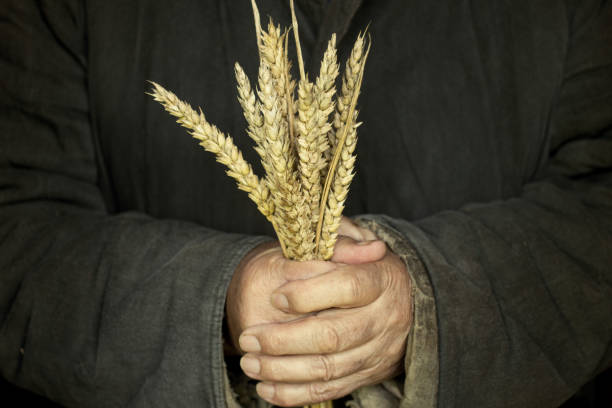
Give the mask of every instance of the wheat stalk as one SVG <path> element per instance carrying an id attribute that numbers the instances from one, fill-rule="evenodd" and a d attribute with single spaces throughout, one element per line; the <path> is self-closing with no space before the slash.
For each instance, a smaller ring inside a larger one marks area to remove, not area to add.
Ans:
<path id="1" fill-rule="evenodd" d="M 306 80 L 306 76 L 305 72 L 303 59 L 299 37 L 299 28 L 298 23 L 295 12 L 294 1 L 290 0 L 290 7 L 292 19 L 292 25 L 296 46 L 296 50 L 298 59 L 298 63 L 300 71 L 300 80 Z"/>

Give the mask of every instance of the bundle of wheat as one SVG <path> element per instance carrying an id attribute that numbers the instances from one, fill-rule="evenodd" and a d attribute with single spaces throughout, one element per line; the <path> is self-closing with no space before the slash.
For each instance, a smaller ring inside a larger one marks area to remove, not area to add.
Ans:
<path id="1" fill-rule="evenodd" d="M 254 91 L 245 72 L 239 64 L 235 64 L 238 98 L 248 125 L 247 132 L 254 142 L 265 172 L 263 179 L 255 175 L 250 164 L 246 162 L 231 138 L 209 123 L 201 110 L 196 111 L 188 104 L 155 82 L 150 94 L 195 138 L 204 149 L 216 155 L 216 159 L 227 167 L 227 174 L 235 180 L 239 189 L 246 191 L 261 213 L 272 223 L 285 257 L 296 260 L 328 259 L 332 257 L 345 201 L 354 172 L 358 122 L 356 106 L 370 45 L 366 45 L 365 34 L 359 34 L 346 65 L 340 92 L 335 101 L 338 66 L 335 34 L 330 38 L 316 82 L 310 82 L 305 74 L 293 1 L 290 1 L 300 76 L 295 99 L 296 84 L 290 73 L 291 64 L 288 58 L 288 30 L 283 31 L 270 20 L 267 30 L 262 29 L 256 2 L 252 1 L 260 60 L 257 91 Z M 332 407 L 330 401 L 313 407 Z"/>

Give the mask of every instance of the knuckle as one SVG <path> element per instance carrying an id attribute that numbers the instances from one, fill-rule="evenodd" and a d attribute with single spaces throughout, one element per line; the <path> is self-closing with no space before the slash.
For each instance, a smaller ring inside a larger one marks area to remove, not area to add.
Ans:
<path id="1" fill-rule="evenodd" d="M 309 306 L 309 302 L 304 300 L 300 293 L 294 291 L 290 291 L 286 293 L 286 294 L 291 311 L 298 313 L 308 313 L 311 311 Z"/>
<path id="2" fill-rule="evenodd" d="M 260 377 L 266 380 L 271 381 L 276 381 L 283 378 L 283 372 L 281 367 L 272 360 L 271 362 L 266 359 L 261 359 L 261 366 Z"/>
<path id="3" fill-rule="evenodd" d="M 313 366 L 313 378 L 323 381 L 329 381 L 335 378 L 335 366 L 331 358 L 325 355 L 320 355 L 315 358 Z"/>
<path id="4" fill-rule="evenodd" d="M 362 292 L 362 281 L 358 273 L 346 273 L 346 282 L 348 293 L 350 300 L 360 299 Z"/>
<path id="5" fill-rule="evenodd" d="M 389 313 L 386 319 L 386 323 L 387 327 L 391 327 L 393 328 L 397 327 L 398 324 L 401 323 L 400 313 L 396 311 L 391 312 L 393 313 Z"/>
<path id="6" fill-rule="evenodd" d="M 318 343 L 319 348 L 322 353 L 331 353 L 337 351 L 340 344 L 340 339 L 336 328 L 329 324 L 325 324 L 319 332 L 315 334 L 319 339 L 314 343 L 316 344 Z"/>
<path id="7" fill-rule="evenodd" d="M 394 270 L 393 270 L 389 268 L 384 268 L 383 267 L 381 275 L 380 273 L 382 284 L 382 285 L 386 291 L 393 288 L 399 286 L 398 277 Z"/>
<path id="8" fill-rule="evenodd" d="M 333 399 L 335 395 L 336 391 L 335 387 L 325 382 L 320 383 L 312 383 L 308 386 L 309 390 L 310 399 L 314 402 L 318 402 Z"/>
<path id="9" fill-rule="evenodd" d="M 262 265 L 262 268 L 266 268 L 269 271 L 282 271 L 290 265 L 283 257 L 273 256 L 272 256 L 267 259 L 266 265 Z"/>
<path id="10" fill-rule="evenodd" d="M 271 332 L 262 336 L 262 346 L 264 346 L 266 352 L 272 355 L 279 355 L 283 353 L 283 348 L 284 342 L 281 336 L 275 333 Z"/>
<path id="11" fill-rule="evenodd" d="M 279 392 L 275 397 L 275 406 L 288 407 L 295 406 L 295 402 L 287 395 L 283 392 Z"/>
<path id="12" fill-rule="evenodd" d="M 387 327 L 390 328 L 395 332 L 402 332 L 407 331 L 410 325 L 411 316 L 408 311 L 401 309 L 403 310 L 396 310 L 392 313 L 389 314 L 387 322 Z"/>

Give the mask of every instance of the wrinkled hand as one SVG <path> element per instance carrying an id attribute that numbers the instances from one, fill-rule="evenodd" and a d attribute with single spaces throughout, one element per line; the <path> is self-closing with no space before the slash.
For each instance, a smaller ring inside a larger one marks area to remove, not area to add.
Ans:
<path id="1" fill-rule="evenodd" d="M 287 319 L 247 325 L 239 340 L 241 349 L 248 353 L 241 359 L 241 366 L 248 376 L 263 381 L 256 386 L 261 397 L 274 404 L 284 406 L 309 404 L 342 397 L 359 387 L 380 382 L 400 373 L 412 316 L 411 283 L 402 259 L 387 250 L 381 260 L 365 261 L 371 253 L 373 244 L 362 245 L 353 239 L 373 237 L 371 232 L 352 225 L 353 230 L 343 232 L 354 238 L 339 239 L 332 262 L 314 262 L 312 267 L 308 267 L 306 262 L 288 265 L 283 276 L 287 280 L 270 292 L 269 306 L 286 315 Z M 360 261 L 349 265 L 351 259 Z"/>
<path id="2" fill-rule="evenodd" d="M 241 262 L 234 274 L 228 289 L 226 304 L 226 315 L 232 346 L 238 351 L 238 336 L 248 327 L 272 323 L 286 322 L 303 316 L 303 313 L 287 310 L 281 310 L 272 305 L 271 301 L 273 292 L 286 283 L 299 279 L 305 279 L 323 274 L 330 271 L 336 267 L 333 263 L 321 261 L 298 262 L 285 259 L 278 243 L 270 242 L 261 245 L 252 250 Z M 340 238 L 336 246 L 336 253 L 332 259 L 336 262 L 369 262 L 381 259 L 385 254 L 385 244 L 381 241 L 376 240 L 376 236 L 369 231 L 359 231 L 349 220 L 344 218 L 341 223 L 339 233 L 347 235 Z M 359 247 L 359 251 L 352 250 L 355 246 L 353 240 L 365 241 Z"/>

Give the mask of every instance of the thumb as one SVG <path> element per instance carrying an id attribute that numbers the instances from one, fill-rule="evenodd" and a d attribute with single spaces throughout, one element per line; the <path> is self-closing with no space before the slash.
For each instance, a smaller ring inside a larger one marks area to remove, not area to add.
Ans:
<path id="1" fill-rule="evenodd" d="M 363 228 L 359 226 L 350 219 L 342 215 L 338 230 L 338 234 L 347 236 L 353 238 L 354 240 L 361 241 L 373 240 L 377 239 L 376 235 L 371 231 L 367 229 Z"/>
<path id="2" fill-rule="evenodd" d="M 350 237 L 346 236 L 339 236 L 334 248 L 334 252 L 331 261 L 339 263 L 352 264 L 369 263 L 381 260 L 386 255 L 386 245 L 382 240 L 357 241 Z"/>

